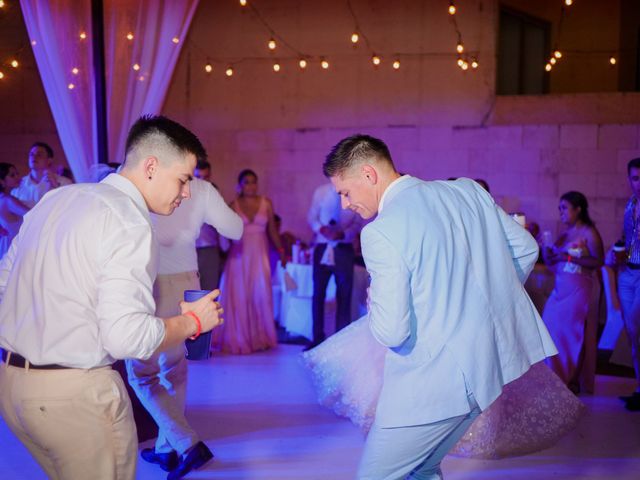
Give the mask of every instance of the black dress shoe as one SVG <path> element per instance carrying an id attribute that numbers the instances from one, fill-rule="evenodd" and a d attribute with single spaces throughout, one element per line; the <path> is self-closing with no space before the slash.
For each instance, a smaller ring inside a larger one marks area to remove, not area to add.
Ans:
<path id="1" fill-rule="evenodd" d="M 156 453 L 154 448 L 146 448 L 141 451 L 141 457 L 146 461 L 150 463 L 158 464 L 163 470 L 168 472 L 176 468 L 179 464 L 179 460 L 177 452 L 173 451 L 166 453 Z"/>
<path id="2" fill-rule="evenodd" d="M 177 480 L 182 478 L 190 472 L 191 470 L 199 468 L 213 458 L 213 454 L 203 442 L 200 441 L 189 449 L 180 462 L 177 467 L 170 472 L 167 478 L 169 480 Z"/>

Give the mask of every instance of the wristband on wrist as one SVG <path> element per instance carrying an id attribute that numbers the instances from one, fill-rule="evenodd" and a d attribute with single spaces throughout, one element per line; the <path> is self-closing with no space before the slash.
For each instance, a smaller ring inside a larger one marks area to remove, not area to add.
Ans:
<path id="1" fill-rule="evenodd" d="M 191 340 L 195 340 L 201 334 L 202 328 L 201 322 L 198 316 L 192 311 L 186 311 L 184 315 L 192 317 L 195 320 L 197 329 L 195 334 L 192 336 L 188 338 Z"/>

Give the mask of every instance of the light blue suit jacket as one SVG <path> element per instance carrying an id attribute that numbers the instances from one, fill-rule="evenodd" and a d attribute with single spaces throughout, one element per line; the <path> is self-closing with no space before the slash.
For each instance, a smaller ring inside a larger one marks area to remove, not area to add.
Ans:
<path id="1" fill-rule="evenodd" d="M 472 393 L 481 409 L 487 408 L 500 394 L 503 386 L 525 373 L 530 365 L 558 352 L 523 286 L 537 258 L 538 247 L 531 235 L 500 208 L 486 191 L 469 179 L 427 182 L 411 177 L 389 187 L 377 218 L 362 230 L 362 253 L 371 277 L 369 318 L 371 330 L 380 343 L 389 347 L 386 357 L 383 385 L 375 420 L 382 427 L 421 425 L 464 414 L 470 411 L 467 392 Z"/>

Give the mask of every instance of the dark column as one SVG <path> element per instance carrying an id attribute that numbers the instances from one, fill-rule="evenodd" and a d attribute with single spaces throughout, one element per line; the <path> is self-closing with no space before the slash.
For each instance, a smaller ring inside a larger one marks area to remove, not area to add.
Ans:
<path id="1" fill-rule="evenodd" d="M 91 5 L 92 27 L 92 41 L 93 67 L 95 83 L 96 118 L 97 132 L 97 141 L 98 163 L 108 163 L 107 111 L 105 77 L 104 15 L 103 0 L 92 0 Z"/>

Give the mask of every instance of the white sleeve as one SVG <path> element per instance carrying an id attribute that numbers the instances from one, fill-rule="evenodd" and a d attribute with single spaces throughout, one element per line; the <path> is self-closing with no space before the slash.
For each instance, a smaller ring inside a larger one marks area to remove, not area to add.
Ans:
<path id="1" fill-rule="evenodd" d="M 387 239 L 370 224 L 362 232 L 362 250 L 367 269 L 371 277 L 371 281 L 369 293 L 369 317 L 370 327 L 374 337 L 382 344 L 388 347 L 398 347 L 410 336 L 410 283 L 411 275 L 400 255 Z"/>
<path id="2" fill-rule="evenodd" d="M 13 239 L 10 246 L 8 250 L 3 257 L 0 262 L 0 303 L 2 302 L 10 274 L 14 264 L 17 246 L 17 242 L 18 234 Z"/>
<path id="3" fill-rule="evenodd" d="M 213 227 L 223 236 L 234 240 L 238 240 L 242 237 L 243 231 L 243 223 L 242 219 L 232 208 L 227 205 L 222 196 L 215 187 L 208 182 L 205 182 L 206 185 L 204 199 L 204 221 Z"/>

